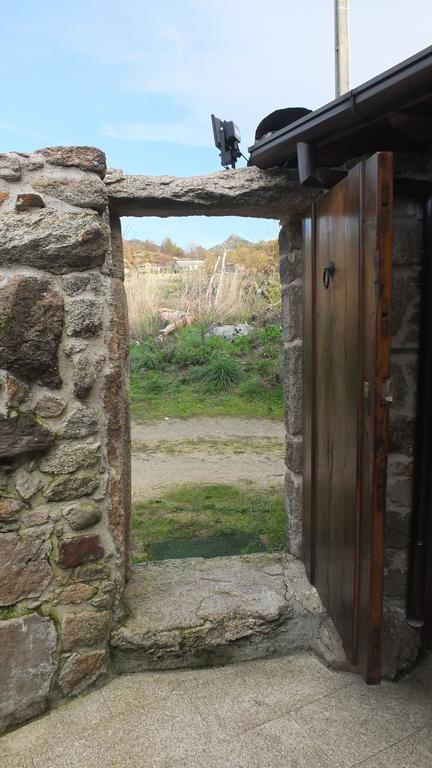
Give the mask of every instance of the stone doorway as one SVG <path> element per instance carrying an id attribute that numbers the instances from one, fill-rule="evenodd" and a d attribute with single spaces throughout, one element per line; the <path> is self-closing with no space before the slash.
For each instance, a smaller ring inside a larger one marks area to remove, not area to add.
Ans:
<path id="1" fill-rule="evenodd" d="M 119 672 L 218 664 L 285 653 L 302 648 L 312 648 L 340 664 L 343 657 L 331 624 L 305 577 L 302 564 L 289 554 L 275 553 L 237 557 L 218 557 L 207 561 L 199 558 L 159 561 L 133 567 L 125 594 L 128 616 L 124 624 L 112 633 L 111 646 L 114 669 Z M 282 263 L 281 269 L 284 313 L 285 385 L 289 393 L 290 407 L 286 417 L 288 433 L 288 470 L 286 482 L 286 508 L 288 520 L 298 517 L 288 529 L 292 547 L 299 547 L 296 527 L 300 517 L 301 489 L 299 458 L 301 449 L 301 234 L 298 219 L 283 227 L 280 240 Z M 242 207 L 240 190 L 232 188 L 233 176 L 229 173 L 196 180 L 160 179 L 160 187 L 152 190 L 138 178 L 139 192 L 149 204 L 132 202 L 132 181 L 114 177 L 112 198 L 120 200 L 126 195 L 127 203 L 117 202 L 111 204 L 130 215 L 160 215 L 227 214 L 256 215 L 257 201 Z M 216 178 L 233 196 L 229 201 L 222 191 L 217 201 L 214 195 Z M 262 207 L 261 215 L 266 218 L 280 206 L 279 202 Z"/>
<path id="2" fill-rule="evenodd" d="M 299 188 L 295 172 L 264 172 L 251 168 L 194 179 L 154 179 L 107 171 L 103 153 L 90 147 L 53 147 L 30 154 L 12 153 L 0 156 L 0 257 L 1 261 L 0 358 L 2 385 L 0 393 L 0 525 L 1 689 L 9 692 L 0 705 L 0 729 L 5 729 L 34 716 L 68 696 L 75 696 L 111 673 L 110 634 L 125 618 L 123 597 L 129 570 L 130 462 L 127 313 L 124 294 L 120 220 L 121 215 L 224 215 L 262 215 L 269 218 L 297 217 L 316 193 Z M 288 570 L 295 566 L 278 555 L 280 561 L 259 565 L 266 578 L 277 580 L 274 629 L 285 610 L 280 607 Z M 330 631 L 319 608 L 313 643 Z M 287 409 L 293 444 L 298 444 L 295 410 Z M 296 270 L 299 257 L 289 245 L 286 264 Z M 287 349 L 299 347 L 291 341 L 293 329 L 288 332 Z M 315 600 L 305 582 L 305 600 Z M 180 646 L 183 654 L 189 641 L 184 639 Z M 242 632 L 242 643 L 247 644 L 248 632 Z M 302 575 L 293 573 L 296 584 Z M 295 292 L 297 277 L 291 277 Z"/>

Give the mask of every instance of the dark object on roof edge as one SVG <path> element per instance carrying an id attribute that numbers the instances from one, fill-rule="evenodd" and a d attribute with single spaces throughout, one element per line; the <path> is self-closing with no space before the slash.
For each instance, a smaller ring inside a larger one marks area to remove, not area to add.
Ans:
<path id="1" fill-rule="evenodd" d="M 301 107 L 294 108 L 287 108 L 275 110 L 264 118 L 259 124 L 255 133 L 255 140 L 257 141 L 267 134 L 272 133 L 281 129 L 310 113 L 312 110 Z"/>

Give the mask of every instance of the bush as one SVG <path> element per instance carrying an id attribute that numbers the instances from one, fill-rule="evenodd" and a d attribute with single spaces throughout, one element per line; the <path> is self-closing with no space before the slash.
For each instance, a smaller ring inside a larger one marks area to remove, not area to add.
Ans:
<path id="1" fill-rule="evenodd" d="M 197 368 L 193 375 L 193 379 L 203 385 L 206 389 L 214 391 L 225 391 L 235 384 L 239 384 L 245 374 L 242 365 L 234 359 L 225 354 L 221 354 L 213 357 L 207 365 Z"/>

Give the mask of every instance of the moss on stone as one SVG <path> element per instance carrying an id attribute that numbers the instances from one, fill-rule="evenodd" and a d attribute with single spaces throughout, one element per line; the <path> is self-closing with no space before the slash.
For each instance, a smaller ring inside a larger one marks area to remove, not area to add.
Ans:
<path id="1" fill-rule="evenodd" d="M 14 606 L 8 607 L 0 608 L 0 621 L 4 621 L 17 618 L 20 618 L 35 612 L 34 609 L 18 608 Z"/>

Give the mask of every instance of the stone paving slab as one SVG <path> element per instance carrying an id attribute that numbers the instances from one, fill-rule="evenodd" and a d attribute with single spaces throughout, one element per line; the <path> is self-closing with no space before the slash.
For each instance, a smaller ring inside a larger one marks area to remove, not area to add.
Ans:
<path id="1" fill-rule="evenodd" d="M 128 614 L 126 621 L 112 633 L 111 641 L 114 669 L 120 673 L 184 667 L 197 667 L 286 654 L 293 651 L 312 649 L 337 666 L 347 665 L 339 638 L 333 629 L 316 591 L 307 580 L 303 564 L 289 555 L 281 553 L 266 553 L 238 557 L 192 558 L 151 562 L 134 567 L 124 596 Z"/>
<path id="2" fill-rule="evenodd" d="M 253 661 L 211 669 L 156 672 L 120 676 L 99 690 L 64 705 L 52 713 L 14 731 L 0 739 L 0 768 L 429 768 L 432 764 L 432 713 L 431 658 L 402 680 L 371 687 L 352 674 L 328 669 L 312 655 L 304 653 L 281 658 Z"/>

